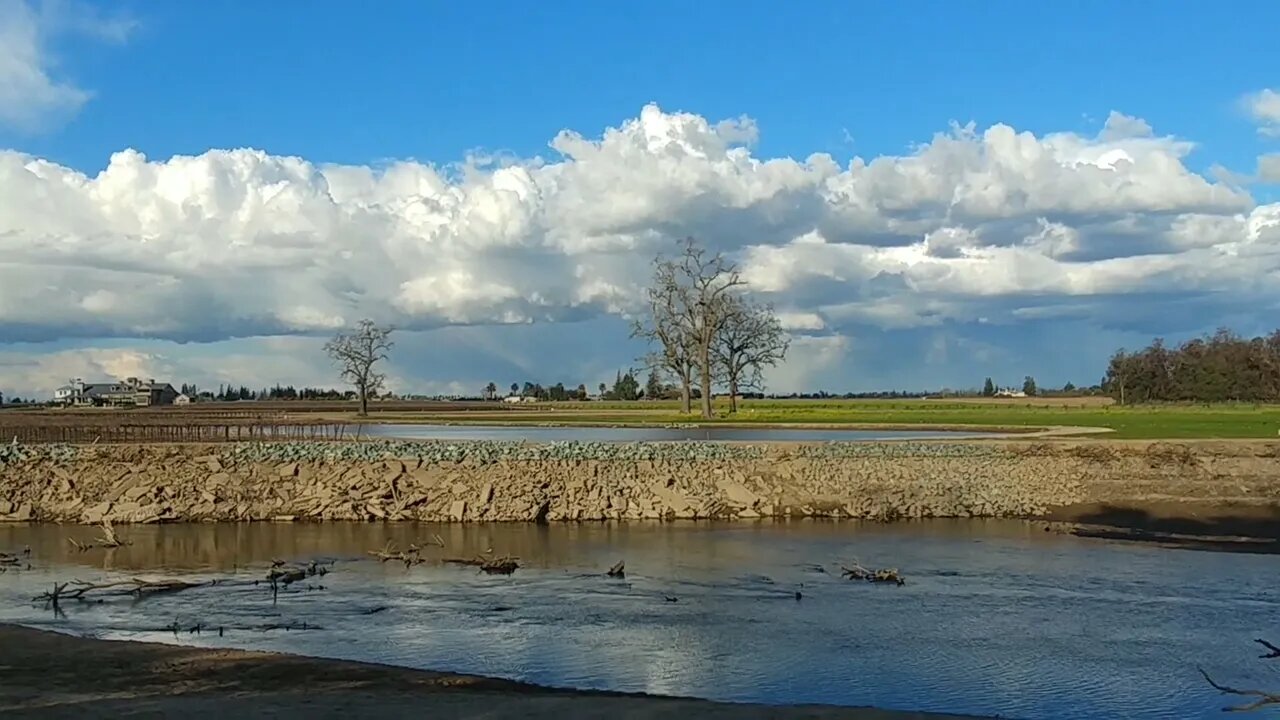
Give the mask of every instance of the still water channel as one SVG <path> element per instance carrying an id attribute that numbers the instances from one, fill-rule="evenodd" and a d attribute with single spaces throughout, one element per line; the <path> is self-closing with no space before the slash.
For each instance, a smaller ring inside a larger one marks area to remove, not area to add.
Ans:
<path id="1" fill-rule="evenodd" d="M 361 425 L 360 435 L 410 440 L 453 440 L 458 441 L 497 440 L 541 442 L 641 442 L 664 441 L 807 442 L 951 439 L 997 437 L 995 433 L 929 430 L 913 431 L 779 428 L 705 427 L 679 428 L 647 427 L 595 427 L 569 426 L 551 427 L 517 426 L 384 424 Z"/>
<path id="2" fill-rule="evenodd" d="M 527 525 L 324 524 L 166 525 L 122 528 L 128 547 L 79 553 L 69 548 L 68 535 L 90 539 L 94 528 L 0 525 L 0 550 L 31 549 L 31 568 L 0 573 L 0 621 L 104 637 L 274 650 L 505 677 L 544 684 L 772 703 L 822 703 L 970 713 L 1015 718 L 1217 718 L 1224 703 L 1197 675 L 1196 663 L 1232 684 L 1274 686 L 1277 675 L 1258 660 L 1251 639 L 1279 632 L 1275 556 L 1185 551 L 1057 536 L 1017 521 L 930 521 L 884 525 L 853 522 L 651 523 L 531 526 Z M 94 604 L 65 603 L 62 617 L 30 599 L 56 581 L 156 577 L 261 577 L 272 560 L 335 559 L 329 574 L 292 585 L 274 603 L 267 585 L 228 584 L 136 601 L 123 599 Z M 512 576 L 489 576 L 462 566 L 379 564 L 365 554 L 393 540 L 401 547 L 438 533 L 448 548 L 428 556 L 468 556 L 488 549 L 520 557 L 524 565 Z M 854 559 L 866 565 L 899 567 L 909 581 L 901 588 L 840 580 L 839 563 Z M 323 629 L 265 632 L 249 626 L 303 621 Z M 163 631 L 173 622 L 226 628 L 224 634 Z M 604 570 L 623 559 L 626 579 L 605 578 Z"/>

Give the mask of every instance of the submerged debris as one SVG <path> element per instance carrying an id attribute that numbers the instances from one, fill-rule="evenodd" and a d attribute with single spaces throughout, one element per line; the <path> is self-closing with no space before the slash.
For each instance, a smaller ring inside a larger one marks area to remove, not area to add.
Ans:
<path id="1" fill-rule="evenodd" d="M 618 578 L 625 578 L 625 561 L 619 561 L 607 571 L 606 575 L 609 577 Z"/>

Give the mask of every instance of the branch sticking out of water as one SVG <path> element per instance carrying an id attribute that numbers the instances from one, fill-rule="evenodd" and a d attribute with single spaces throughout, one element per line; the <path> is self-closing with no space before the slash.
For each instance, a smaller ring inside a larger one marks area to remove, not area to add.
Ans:
<path id="1" fill-rule="evenodd" d="M 426 561 L 420 556 L 421 549 L 415 544 L 411 544 L 407 550 L 403 551 L 397 550 L 394 542 L 388 541 L 382 550 L 368 551 L 368 554 L 377 558 L 382 562 L 395 561 L 404 563 L 406 569 Z"/>
<path id="2" fill-rule="evenodd" d="M 83 552 L 96 548 L 101 548 L 110 549 L 120 547 L 129 543 L 122 542 L 117 536 L 110 522 L 105 520 L 102 524 L 102 536 L 89 543 L 82 543 L 72 538 L 68 538 L 69 543 L 78 551 Z"/>
<path id="3" fill-rule="evenodd" d="M 619 561 L 605 574 L 609 577 L 618 578 L 625 578 L 625 561 Z"/>
<path id="4" fill-rule="evenodd" d="M 1203 668 L 1197 666 L 1197 669 L 1209 684 L 1221 693 L 1240 696 L 1259 698 L 1253 702 L 1244 705 L 1228 706 L 1222 709 L 1228 712 L 1248 712 L 1275 705 L 1280 705 L 1280 694 L 1253 689 L 1241 689 L 1219 684 L 1213 680 Z"/>

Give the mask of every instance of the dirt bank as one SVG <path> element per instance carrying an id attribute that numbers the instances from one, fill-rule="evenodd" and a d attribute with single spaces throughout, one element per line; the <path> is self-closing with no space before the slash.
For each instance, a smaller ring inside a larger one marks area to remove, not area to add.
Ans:
<path id="1" fill-rule="evenodd" d="M 1195 506 L 1231 507 L 1253 519 L 1280 518 L 1280 444 L 1269 442 L 1113 442 L 1058 440 L 740 445 L 708 443 L 568 443 L 549 445 L 486 442 L 290 443 L 244 445 L 68 446 L 7 447 L 0 457 L 0 520 L 96 523 L 275 520 L 573 521 L 692 518 L 833 517 L 885 520 L 932 517 L 1046 517 L 1065 508 L 1078 509 L 1069 519 L 1089 523 L 1089 515 L 1118 517 L 1157 502 L 1171 504 L 1167 516 Z"/>
<path id="2" fill-rule="evenodd" d="M 810 706 L 787 708 L 724 704 L 649 696 L 555 690 L 507 681 L 359 663 L 243 651 L 198 649 L 156 644 L 85 639 L 0 624 L 0 715 L 7 717 L 257 717 L 311 718 L 322 717 L 414 717 L 559 719 L 597 717 L 639 720 L 655 718 L 794 719 L 900 720 L 962 717 L 865 709 Z"/>

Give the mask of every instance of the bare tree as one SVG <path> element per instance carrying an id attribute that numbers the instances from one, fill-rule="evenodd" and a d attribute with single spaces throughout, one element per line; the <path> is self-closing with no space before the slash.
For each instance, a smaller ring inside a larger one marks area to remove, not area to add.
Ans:
<path id="1" fill-rule="evenodd" d="M 782 361 L 789 346 L 789 340 L 771 306 L 756 304 L 741 296 L 733 296 L 727 303 L 723 326 L 715 338 L 712 346 L 713 358 L 729 391 L 731 413 L 737 412 L 737 397 L 742 389 L 763 390 L 763 368 L 773 366 Z"/>
<path id="2" fill-rule="evenodd" d="M 372 320 L 362 319 L 351 332 L 338 332 L 324 347 L 329 356 L 341 368 L 341 377 L 355 387 L 360 403 L 360 416 L 367 416 L 369 395 L 377 395 L 385 380 L 385 376 L 374 369 L 376 364 L 387 359 L 387 354 L 394 344 L 390 338 L 393 327 L 378 327 Z"/>
<path id="3" fill-rule="evenodd" d="M 701 389 L 701 414 L 704 419 L 712 418 L 712 384 L 715 368 L 712 347 L 724 324 L 735 288 L 744 284 L 736 266 L 719 253 L 710 254 L 690 237 L 682 242 L 680 255 L 673 259 L 657 258 L 653 284 L 648 291 L 650 315 L 646 322 L 637 323 L 632 335 L 658 342 L 661 347 L 651 359 L 653 366 L 670 371 L 681 383 L 683 410 L 689 411 L 690 386 L 695 372 Z"/>
<path id="4" fill-rule="evenodd" d="M 1273 692 L 1254 689 L 1243 689 L 1222 685 L 1215 681 L 1203 668 L 1197 667 L 1200 673 L 1213 688 L 1224 694 L 1257 698 L 1248 704 L 1224 707 L 1223 711 L 1234 712 L 1246 712 L 1280 705 L 1280 692 Z M 1258 639 L 1254 641 L 1268 651 L 1259 659 L 1275 659 L 1280 658 L 1280 647 L 1262 639 Z"/>

